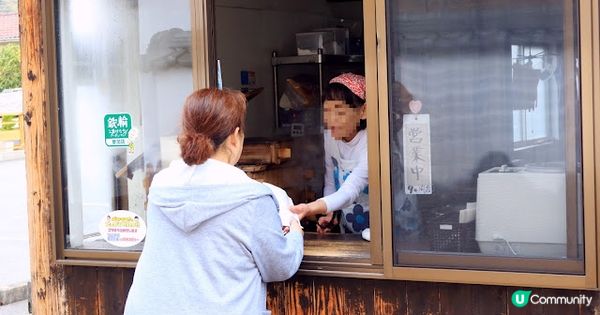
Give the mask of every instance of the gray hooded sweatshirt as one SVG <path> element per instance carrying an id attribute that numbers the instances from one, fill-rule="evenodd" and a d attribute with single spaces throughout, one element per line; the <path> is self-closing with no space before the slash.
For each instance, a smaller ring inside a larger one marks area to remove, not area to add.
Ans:
<path id="1" fill-rule="evenodd" d="M 155 185 L 156 177 L 150 190 L 147 214 L 148 226 L 144 248 L 138 263 L 125 308 L 125 314 L 268 314 L 266 307 L 266 282 L 287 280 L 297 271 L 303 256 L 303 238 L 300 232 L 293 232 L 283 235 L 275 201 L 269 188 L 255 181 L 245 179 L 232 184 L 204 185 L 185 185 L 181 186 Z M 178 163 L 181 172 L 168 171 L 158 175 L 158 182 L 168 182 L 164 177 L 188 175 L 197 177 L 197 169 Z M 233 170 L 213 160 L 204 167 L 218 166 L 223 177 L 231 175 L 242 177 L 238 169 Z"/>

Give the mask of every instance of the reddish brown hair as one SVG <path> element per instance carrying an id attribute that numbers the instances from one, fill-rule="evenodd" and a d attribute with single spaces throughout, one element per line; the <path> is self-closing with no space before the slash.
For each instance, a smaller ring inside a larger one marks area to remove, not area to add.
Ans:
<path id="1" fill-rule="evenodd" d="M 195 165 L 204 163 L 226 139 L 230 135 L 239 127 L 242 133 L 244 130 L 244 124 L 246 112 L 246 100 L 244 95 L 240 91 L 209 89 L 202 89 L 192 93 L 186 99 L 183 110 L 182 119 L 182 131 L 178 138 L 181 151 L 181 155 L 186 164 L 191 165 Z"/>

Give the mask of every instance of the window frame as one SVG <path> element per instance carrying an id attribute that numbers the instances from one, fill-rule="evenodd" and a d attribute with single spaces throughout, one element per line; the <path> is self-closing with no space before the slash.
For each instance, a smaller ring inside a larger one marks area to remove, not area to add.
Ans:
<path id="1" fill-rule="evenodd" d="M 499 268 L 499 264 L 503 267 L 510 266 L 516 270 L 525 271 L 529 269 L 535 272 L 536 267 L 541 264 L 553 269 L 553 273 L 561 271 L 575 273 L 583 269 L 583 262 L 575 261 L 571 261 L 561 262 L 556 260 L 527 258 L 521 259 L 507 259 L 500 257 L 490 257 L 478 256 L 469 258 L 458 255 L 452 256 L 442 253 L 429 253 L 425 254 L 409 252 L 405 254 L 409 259 L 404 262 L 408 265 L 413 264 L 417 266 L 423 264 L 421 267 L 429 266 L 437 264 L 443 267 L 463 267 L 460 269 L 476 269 L 487 268 L 486 270 L 492 271 Z M 576 132 L 574 110 L 568 110 L 566 115 L 567 123 L 566 133 L 567 137 L 566 143 L 568 147 L 567 170 L 567 196 L 570 206 L 574 204 L 574 199 L 577 198 L 576 184 L 575 153 L 576 145 L 575 140 Z M 577 216 L 576 209 L 569 209 L 566 221 L 569 233 L 567 234 L 569 253 L 571 256 L 577 249 Z M 514 151 L 524 151 L 535 146 L 543 146 L 553 141 L 546 138 L 534 140 L 539 143 L 531 144 L 527 147 L 518 147 L 518 143 L 514 143 L 515 146 Z M 574 97 L 575 87 L 566 90 L 571 93 L 567 96 Z M 386 101 L 390 96 L 381 92 L 380 97 L 386 97 Z M 384 34 L 388 31 L 384 28 L 379 32 Z M 380 82 L 387 82 L 388 79 L 384 77 Z M 383 71 L 387 70 L 390 65 L 386 65 Z M 387 48 L 381 48 L 388 53 Z M 382 181 L 382 186 L 387 184 Z M 387 118 L 387 114 L 381 116 Z M 385 126 L 390 125 L 386 121 Z M 567 52 L 572 54 L 572 50 Z M 390 135 L 386 131 L 385 135 Z M 389 141 L 389 138 L 384 141 Z"/>
<path id="2" fill-rule="evenodd" d="M 597 34 L 598 28 L 597 4 L 590 0 L 579 0 L 579 27 L 580 45 L 581 75 L 582 157 L 583 163 L 590 171 L 583 173 L 584 254 L 584 275 L 568 275 L 553 273 L 476 270 L 467 270 L 468 266 L 459 267 L 466 260 L 460 256 L 453 257 L 456 265 L 455 269 L 442 268 L 394 266 L 392 242 L 392 224 L 383 224 L 384 264 L 384 274 L 386 278 L 404 280 L 483 284 L 564 288 L 575 289 L 590 289 L 598 287 L 597 245 L 598 237 L 596 230 L 597 222 L 596 207 L 594 173 L 598 174 L 598 156 L 594 157 L 594 127 L 593 110 L 594 92 L 591 82 L 596 82 L 599 75 L 598 70 L 592 68 L 592 44 L 596 45 L 595 58 L 597 54 L 597 43 L 592 40 L 592 33 Z M 389 150 L 389 124 L 387 44 L 386 0 L 376 0 L 377 24 L 377 31 L 379 43 L 378 52 L 378 63 L 380 139 L 382 174 L 391 174 L 391 164 Z M 391 182 L 387 180 L 381 180 L 383 222 L 392 222 L 391 198 Z M 480 257 L 481 261 L 499 259 L 492 257 Z M 573 117 L 567 117 L 567 124 L 574 121 Z M 440 255 L 423 255 L 426 259 Z M 598 122 L 598 112 L 596 112 L 595 122 Z M 598 151 L 598 139 L 596 139 L 596 151 Z M 529 264 L 536 260 L 526 259 Z M 572 147 L 573 143 L 568 143 L 568 148 Z"/>
<path id="3" fill-rule="evenodd" d="M 468 270 L 463 265 L 453 268 L 393 267 L 392 234 L 391 225 L 382 222 L 392 222 L 389 147 L 387 54 L 386 31 L 386 0 L 363 1 L 365 57 L 365 72 L 367 80 L 367 92 L 371 100 L 367 109 L 368 118 L 369 170 L 371 239 L 369 259 L 332 259 L 305 256 L 299 273 L 305 275 L 440 282 L 545 287 L 569 289 L 598 289 L 600 252 L 596 249 L 600 238 L 596 228 L 600 223 L 596 208 L 600 193 L 595 181 L 600 179 L 600 137 L 594 137 L 594 129 L 600 129 L 600 110 L 593 111 L 595 103 L 600 103 L 600 70 L 592 65 L 600 64 L 599 4 L 592 0 L 580 0 L 579 30 L 581 59 L 582 151 L 583 164 L 588 171 L 583 173 L 584 213 L 584 235 L 585 273 L 581 275 L 546 274 L 531 272 L 519 272 Z M 46 49 L 44 55 L 48 73 L 47 91 L 50 100 L 49 135 L 51 141 L 52 191 L 52 236 L 54 240 L 53 257 L 57 263 L 68 265 L 115 267 L 135 267 L 141 252 L 65 249 L 64 237 L 63 178 L 59 129 L 58 69 L 55 20 L 55 0 L 44 3 Z M 210 87 L 215 81 L 215 67 L 210 61 L 214 55 L 214 0 L 190 0 L 194 88 Z"/>
<path id="4" fill-rule="evenodd" d="M 48 85 L 50 115 L 49 119 L 50 127 L 52 177 L 52 202 L 53 208 L 52 223 L 54 227 L 52 231 L 54 260 L 60 264 L 86 266 L 121 267 L 135 268 L 142 251 L 129 251 L 125 249 L 108 250 L 86 249 L 75 249 L 67 248 L 65 241 L 65 229 L 67 222 L 65 214 L 64 201 L 65 195 L 62 190 L 66 174 L 63 170 L 60 127 L 60 110 L 61 104 L 59 94 L 59 60 L 57 36 L 58 36 L 57 21 L 57 2 L 62 0 L 44 1 L 44 35 L 46 46 L 46 60 L 49 80 Z M 192 63 L 193 87 L 196 89 L 206 85 L 208 80 L 208 52 L 198 45 L 204 41 L 205 34 L 199 31 L 207 29 L 207 20 L 197 18 L 206 14 L 207 7 L 202 6 L 203 2 L 198 0 L 189 0 L 190 26 L 192 33 L 192 53 L 194 57 Z"/>

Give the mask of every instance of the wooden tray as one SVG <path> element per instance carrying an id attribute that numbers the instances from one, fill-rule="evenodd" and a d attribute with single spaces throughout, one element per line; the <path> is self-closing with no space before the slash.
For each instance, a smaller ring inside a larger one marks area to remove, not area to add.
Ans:
<path id="1" fill-rule="evenodd" d="M 290 159 L 292 155 L 291 144 L 287 143 L 272 141 L 274 142 L 254 143 L 245 144 L 238 164 L 279 164 Z"/>

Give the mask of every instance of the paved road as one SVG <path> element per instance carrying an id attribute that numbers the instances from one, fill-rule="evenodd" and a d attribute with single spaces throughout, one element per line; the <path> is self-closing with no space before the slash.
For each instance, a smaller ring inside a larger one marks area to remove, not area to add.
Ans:
<path id="1" fill-rule="evenodd" d="M 0 315 L 29 315 L 28 309 L 28 305 L 27 300 L 23 300 L 25 301 L 22 301 L 3 306 L 0 306 Z"/>
<path id="2" fill-rule="evenodd" d="M 0 94 L 0 114 L 5 113 L 9 114 L 14 113 L 18 113 L 22 112 L 22 93 L 21 89 L 13 89 L 15 90 L 5 91 Z"/>
<path id="3" fill-rule="evenodd" d="M 17 284 L 27 283 L 30 279 L 29 260 L 29 246 L 28 241 L 27 218 L 26 182 L 25 173 L 25 163 L 23 157 L 15 160 L 0 160 L 0 257 L 0 289 Z M 10 305 L 0 307 L 0 315 L 9 314 L 26 314 L 19 311 L 11 313 L 5 313 L 5 310 L 27 310 L 26 303 L 24 303 L 25 308 L 22 308 L 23 303 L 15 303 Z"/>

